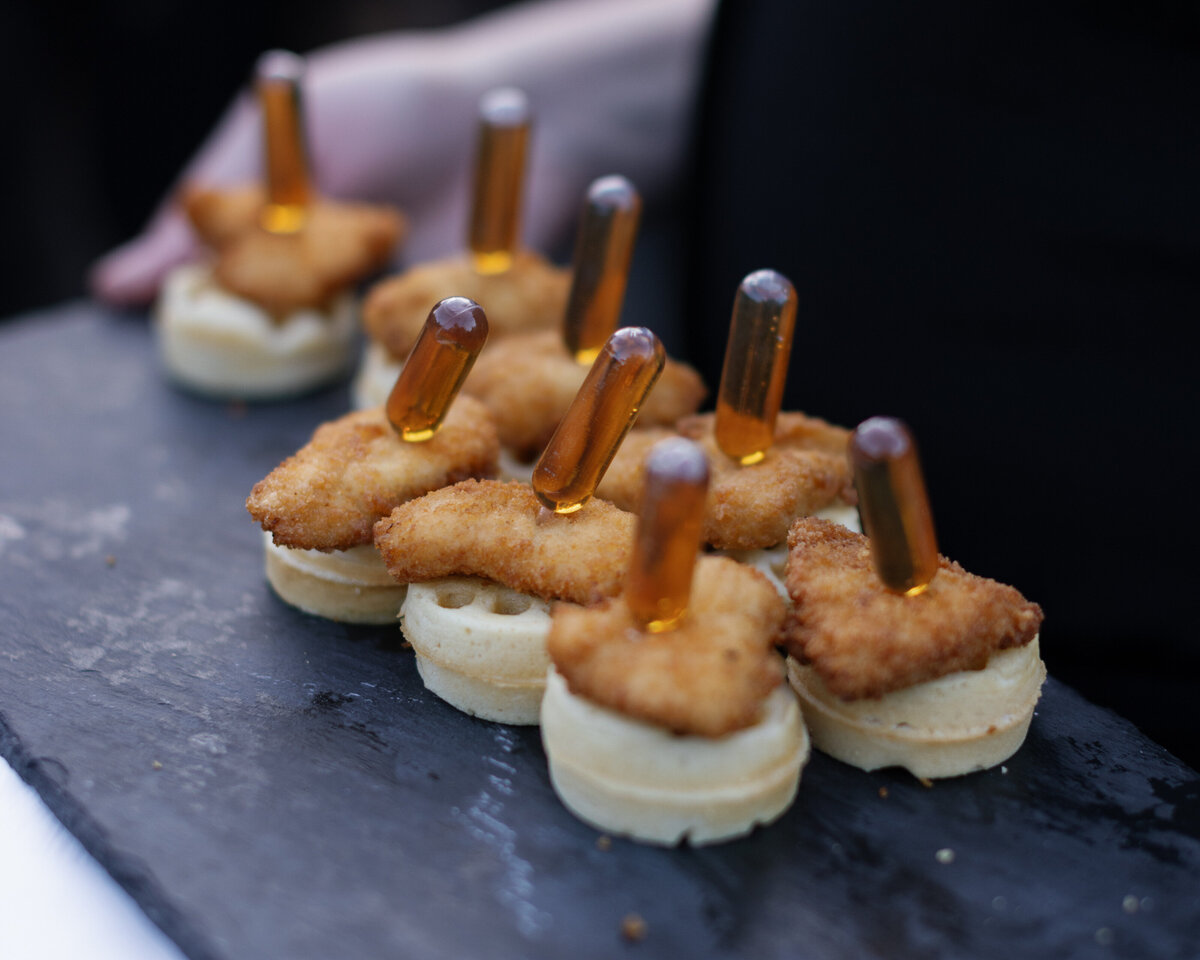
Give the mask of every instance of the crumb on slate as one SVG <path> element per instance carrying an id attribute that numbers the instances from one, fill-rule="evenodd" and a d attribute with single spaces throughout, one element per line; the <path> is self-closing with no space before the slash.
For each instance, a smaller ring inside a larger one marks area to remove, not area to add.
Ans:
<path id="1" fill-rule="evenodd" d="M 647 930 L 647 925 L 644 919 L 637 913 L 629 913 L 622 919 L 620 929 L 622 938 L 631 942 L 638 942 L 645 938 Z"/>

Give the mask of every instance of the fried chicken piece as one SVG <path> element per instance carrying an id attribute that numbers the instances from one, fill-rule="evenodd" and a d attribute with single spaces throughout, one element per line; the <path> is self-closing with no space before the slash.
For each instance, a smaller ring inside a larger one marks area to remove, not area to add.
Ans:
<path id="1" fill-rule="evenodd" d="M 223 189 L 188 186 L 184 188 L 180 200 L 184 212 L 201 241 L 210 248 L 218 250 L 229 245 L 240 235 L 255 226 L 266 201 L 265 191 L 260 187 L 248 185 Z"/>
<path id="2" fill-rule="evenodd" d="M 558 515 L 542 507 L 529 484 L 486 480 L 462 482 L 401 505 L 375 525 L 375 541 L 393 578 L 402 583 L 420 582 L 455 575 L 480 576 L 546 600 L 560 599 L 585 604 L 619 592 L 631 554 L 635 517 L 595 498 L 574 514 Z"/>
<path id="3" fill-rule="evenodd" d="M 853 505 L 857 500 L 847 459 L 849 431 L 797 412 L 778 414 L 774 444 L 760 463 L 745 468 L 719 450 L 714 436 L 715 414 L 705 414 L 684 418 L 675 425 L 678 433 L 698 443 L 708 455 L 711 473 L 703 538 L 712 547 L 725 550 L 761 549 L 783 543 L 793 520 L 841 502 Z M 633 513 L 639 510 L 646 456 L 655 443 L 675 434 L 667 429 L 634 431 L 626 439 L 598 487 L 596 494 Z"/>
<path id="4" fill-rule="evenodd" d="M 664 727 L 677 733 L 716 737 L 750 726 L 758 721 L 763 700 L 781 681 L 781 659 L 774 649 L 785 621 L 785 605 L 775 589 L 757 571 L 724 557 L 701 557 L 696 565 L 688 614 L 676 629 L 655 635 L 641 631 L 621 596 L 589 609 L 559 605 L 554 608 L 547 646 L 551 659 L 573 693 L 625 715 Z"/>
<path id="5" fill-rule="evenodd" d="M 1038 634 L 1043 618 L 1042 609 L 1009 586 L 968 573 L 958 564 L 939 556 L 938 573 L 925 592 L 912 598 L 886 590 L 873 570 L 867 538 L 835 523 L 809 517 L 797 520 L 790 530 L 787 587 L 795 605 L 787 630 L 786 649 L 800 661 L 811 664 L 833 694 L 847 700 L 879 696 L 958 671 L 983 669 L 994 652 L 1027 644 Z"/>
<path id="6" fill-rule="evenodd" d="M 371 339 L 385 347 L 395 362 L 404 361 L 420 332 L 431 308 L 435 303 L 449 296 L 464 296 L 479 302 L 487 312 L 491 338 L 495 340 L 513 333 L 556 328 L 561 325 L 570 285 L 570 270 L 556 267 L 531 250 L 518 253 L 510 269 L 500 274 L 485 275 L 478 273 L 467 257 L 462 256 L 421 264 L 375 285 L 366 298 L 363 310 L 365 328 Z"/>
<path id="7" fill-rule="evenodd" d="M 330 551 L 371 543 L 374 523 L 404 501 L 470 477 L 493 476 L 497 471 L 499 443 L 489 411 L 478 402 L 462 395 L 454 402 L 439 432 L 426 442 L 407 442 L 392 428 L 381 408 L 356 411 L 319 427 L 308 444 L 255 485 L 246 503 L 248 510 L 279 546 Z"/>
<path id="8" fill-rule="evenodd" d="M 257 186 L 227 190 L 189 188 L 182 197 L 184 209 L 201 239 L 215 251 L 214 278 L 225 289 L 257 304 L 277 319 L 305 307 L 324 308 L 337 294 L 386 265 L 407 229 L 405 217 L 392 208 L 315 199 L 309 208 L 304 226 L 293 234 L 273 234 L 262 227 L 258 219 L 265 203 L 265 192 Z"/>
<path id="9" fill-rule="evenodd" d="M 463 388 L 465 392 L 485 402 L 495 414 L 502 444 L 520 460 L 529 461 L 546 446 L 590 369 L 576 362 L 567 351 L 558 330 L 509 337 L 490 345 L 482 352 Z M 696 410 L 707 392 L 702 379 L 690 366 L 669 359 L 638 414 L 637 426 L 670 425 Z"/>

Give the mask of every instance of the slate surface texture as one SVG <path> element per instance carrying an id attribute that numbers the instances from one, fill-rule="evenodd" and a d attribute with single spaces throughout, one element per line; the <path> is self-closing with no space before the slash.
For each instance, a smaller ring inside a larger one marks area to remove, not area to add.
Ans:
<path id="1" fill-rule="evenodd" d="M 242 507 L 251 485 L 349 403 L 344 387 L 278 407 L 227 405 L 187 396 L 162 381 L 145 319 L 77 302 L 0 327 L 0 750 L 86 846 L 191 958 L 468 957 L 916 958 L 1193 957 L 1200 955 L 1200 777 L 1119 718 L 1050 680 L 1025 747 L 1003 768 L 927 787 L 898 772 L 867 775 L 817 754 L 806 771 L 796 805 L 776 824 L 740 841 L 699 850 L 650 848 L 618 840 L 608 847 L 556 802 L 536 731 L 474 721 L 426 694 L 395 628 L 351 628 L 301 615 L 276 600 L 263 580 L 260 535 Z M 620 923 L 631 912 L 646 920 L 644 940 L 623 942 Z"/>

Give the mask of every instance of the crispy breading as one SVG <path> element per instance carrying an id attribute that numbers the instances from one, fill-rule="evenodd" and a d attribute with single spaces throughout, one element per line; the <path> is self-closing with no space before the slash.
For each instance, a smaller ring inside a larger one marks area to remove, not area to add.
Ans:
<path id="1" fill-rule="evenodd" d="M 303 549 L 340 550 L 372 541 L 374 523 L 404 501 L 466 478 L 492 476 L 498 471 L 499 442 L 489 411 L 476 400 L 461 396 L 456 399 L 437 434 L 426 442 L 405 442 L 390 425 L 381 407 L 357 411 L 318 427 L 309 443 L 254 486 L 246 507 L 278 545 Z"/>
<path id="2" fill-rule="evenodd" d="M 715 415 L 706 414 L 683 418 L 676 426 L 678 433 L 698 443 L 709 457 L 711 475 L 703 536 L 706 543 L 718 549 L 735 550 L 761 549 L 783 543 L 793 520 L 841 502 L 852 505 L 857 502 L 846 454 L 850 433 L 846 430 L 796 412 L 783 412 L 777 418 L 774 444 L 760 463 L 744 467 L 720 451 L 714 436 Z M 597 489 L 597 495 L 633 512 L 638 511 L 644 480 L 644 462 L 652 446 L 675 433 L 668 429 L 637 431 L 627 437 Z"/>
<path id="3" fill-rule="evenodd" d="M 937 574 L 924 593 L 910 598 L 887 591 L 873 571 L 867 538 L 840 525 L 815 518 L 802 518 L 793 525 L 788 540 L 787 587 L 795 605 L 788 625 L 787 650 L 801 661 L 811 664 L 832 693 L 847 700 L 875 697 L 958 671 L 983 669 L 994 652 L 1027 644 L 1039 632 L 1043 610 L 1009 586 L 968 573 L 960 565 L 940 556 Z"/>
<path id="4" fill-rule="evenodd" d="M 520 460 L 530 460 L 545 447 L 590 369 L 576 362 L 567 351 L 558 330 L 509 337 L 486 346 L 462 389 L 488 404 L 495 414 L 502 444 Z M 668 359 L 663 371 L 640 410 L 635 426 L 669 425 L 697 409 L 707 392 L 701 378 L 690 366 Z"/>
<path id="5" fill-rule="evenodd" d="M 520 251 L 508 271 L 489 275 L 479 274 L 465 255 L 417 265 L 402 273 L 379 282 L 368 292 L 363 309 L 365 329 L 372 340 L 383 345 L 397 363 L 406 359 L 432 308 L 439 300 L 452 296 L 465 296 L 481 304 L 487 313 L 491 341 L 515 333 L 557 328 L 561 325 L 570 285 L 570 270 L 553 265 L 533 251 Z"/>
<path id="6" fill-rule="evenodd" d="M 551 659 L 573 693 L 621 713 L 680 733 L 716 737 L 750 726 L 759 719 L 763 699 L 781 682 L 781 659 L 774 649 L 785 620 L 785 603 L 760 573 L 725 557 L 701 557 L 695 569 L 688 613 L 675 630 L 652 635 L 640 629 L 621 596 L 587 610 L 562 604 L 554 606 L 547 646 Z"/>
<path id="7" fill-rule="evenodd" d="M 265 201 L 265 192 L 261 187 L 246 185 L 222 189 L 193 186 L 184 186 L 179 203 L 202 243 L 215 250 L 225 247 L 257 222 Z"/>
<path id="8" fill-rule="evenodd" d="M 463 482 L 401 505 L 375 525 L 375 541 L 393 578 L 402 583 L 419 582 L 455 575 L 480 576 L 546 600 L 559 599 L 588 604 L 619 591 L 631 555 L 635 517 L 595 498 L 574 514 L 557 515 L 542 507 L 528 484 L 485 480 Z"/>
<path id="9" fill-rule="evenodd" d="M 407 229 L 405 217 L 393 208 L 315 198 L 310 207 L 304 226 L 293 234 L 271 234 L 258 221 L 266 199 L 261 187 L 245 187 L 228 190 L 190 188 L 182 196 L 184 209 L 201 239 L 215 251 L 214 277 L 226 290 L 256 303 L 277 319 L 304 307 L 325 307 L 334 296 L 387 264 Z"/>

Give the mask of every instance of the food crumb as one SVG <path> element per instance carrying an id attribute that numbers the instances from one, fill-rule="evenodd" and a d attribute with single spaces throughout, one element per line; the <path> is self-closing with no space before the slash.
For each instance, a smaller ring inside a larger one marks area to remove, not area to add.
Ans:
<path id="1" fill-rule="evenodd" d="M 937 851 L 935 855 L 936 860 L 941 864 L 949 864 L 954 862 L 956 856 L 954 850 L 950 848 L 942 848 Z"/>
<path id="2" fill-rule="evenodd" d="M 1123 910 L 1128 914 L 1134 914 L 1138 912 L 1140 905 L 1139 898 L 1131 894 L 1124 897 L 1122 904 Z"/>
<path id="3" fill-rule="evenodd" d="M 1001 774 L 1007 775 L 1008 770 L 1007 766 L 1002 765 L 1000 768 Z"/>
<path id="4" fill-rule="evenodd" d="M 114 567 L 117 561 L 115 555 L 111 554 L 107 554 L 104 559 L 105 564 L 109 567 Z"/>
<path id="5" fill-rule="evenodd" d="M 888 797 L 888 791 L 886 787 L 881 786 L 878 791 L 879 797 L 885 799 Z"/>
<path id="6" fill-rule="evenodd" d="M 919 777 L 918 779 L 922 786 L 928 788 L 932 788 L 933 784 L 932 780 L 926 777 Z"/>
<path id="7" fill-rule="evenodd" d="M 610 836 L 601 834 L 597 837 L 595 843 L 596 849 L 603 852 L 606 852 L 610 850 L 612 846 L 612 839 Z"/>
<path id="8" fill-rule="evenodd" d="M 159 760 L 154 760 L 151 765 L 153 770 L 159 770 L 163 769 L 163 765 Z"/>
<path id="9" fill-rule="evenodd" d="M 629 913 L 622 919 L 620 928 L 621 936 L 626 940 L 632 942 L 641 941 L 646 936 L 647 926 L 645 921 L 638 913 Z"/>

